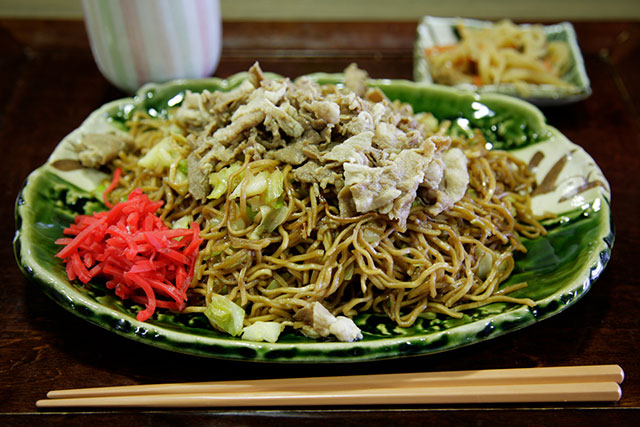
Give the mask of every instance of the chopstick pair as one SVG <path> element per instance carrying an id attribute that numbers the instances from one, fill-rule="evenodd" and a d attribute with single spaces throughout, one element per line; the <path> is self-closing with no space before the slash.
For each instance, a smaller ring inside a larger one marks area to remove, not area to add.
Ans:
<path id="1" fill-rule="evenodd" d="M 35 405 L 40 408 L 73 407 L 239 407 L 351 405 L 442 404 L 490 403 L 618 401 L 622 394 L 620 386 L 624 378 L 623 369 L 617 365 L 594 365 L 587 366 L 501 369 L 489 370 L 437 372 L 275 379 L 142 385 L 55 390 L 49 392 L 46 399 L 38 400 Z"/>

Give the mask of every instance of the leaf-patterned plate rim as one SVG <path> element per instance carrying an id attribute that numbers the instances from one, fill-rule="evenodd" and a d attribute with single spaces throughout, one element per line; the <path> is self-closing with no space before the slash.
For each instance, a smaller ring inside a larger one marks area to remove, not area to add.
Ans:
<path id="1" fill-rule="evenodd" d="M 121 116 L 135 108 L 153 109 L 158 114 L 162 113 L 158 107 L 175 101 L 188 89 L 200 90 L 204 88 L 228 90 L 244 78 L 242 74 L 229 79 L 201 79 L 145 86 L 136 97 L 117 100 L 103 106 L 90 115 L 81 126 L 62 140 L 45 165 L 30 174 L 16 202 L 16 229 L 14 251 L 22 271 L 60 305 L 79 317 L 113 332 L 140 342 L 173 351 L 201 356 L 250 361 L 293 363 L 357 362 L 437 353 L 484 341 L 526 327 L 567 309 L 585 294 L 607 264 L 614 238 L 609 206 L 610 190 L 605 177 L 589 155 L 555 129 L 545 124 L 543 114 L 530 104 L 514 98 L 498 95 L 480 95 L 455 89 L 398 80 L 375 80 L 370 83 L 379 87 L 391 97 L 410 101 L 416 110 L 429 109 L 443 111 L 442 116 L 467 114 L 470 120 L 477 119 L 478 113 L 488 110 L 503 122 L 515 119 L 515 129 L 531 128 L 530 132 L 509 134 L 490 131 L 495 125 L 481 117 L 477 123 L 488 128 L 487 136 L 513 142 L 508 146 L 516 156 L 530 162 L 541 182 L 548 181 L 544 190 L 534 198 L 534 210 L 539 211 L 549 210 L 562 214 L 553 228 L 558 231 L 550 242 L 532 243 L 531 252 L 542 258 L 531 263 L 536 273 L 549 275 L 560 264 L 563 277 L 550 280 L 552 287 L 535 285 L 523 293 L 534 292 L 537 305 L 533 308 L 495 304 L 476 310 L 461 320 L 423 318 L 413 328 L 396 328 L 379 316 L 367 314 L 358 317 L 356 321 L 366 334 L 363 340 L 351 343 L 309 340 L 291 333 L 278 343 L 249 342 L 208 331 L 179 316 L 159 315 L 149 322 L 137 322 L 134 309 L 94 288 L 85 288 L 68 282 L 61 266 L 53 257 L 51 232 L 60 231 L 63 214 L 60 210 L 76 200 L 70 194 L 91 192 L 105 175 L 93 170 L 60 170 L 55 163 L 74 155 L 73 146 L 84 132 L 121 132 Z M 571 261 L 561 260 L 567 234 L 583 240 L 580 253 L 571 253 Z M 316 74 L 311 77 L 324 83 L 340 81 L 341 75 Z M 544 255 L 556 242 L 563 249 L 557 254 L 559 261 Z M 61 195 L 56 191 L 64 191 L 68 198 L 65 202 L 50 201 Z M 520 144 L 526 136 L 537 139 Z"/>

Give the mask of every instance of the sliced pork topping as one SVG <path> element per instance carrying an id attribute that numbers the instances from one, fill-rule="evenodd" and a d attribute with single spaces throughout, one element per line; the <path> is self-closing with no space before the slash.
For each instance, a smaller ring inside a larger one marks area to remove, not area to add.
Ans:
<path id="1" fill-rule="evenodd" d="M 353 65 L 345 70 L 345 86 L 321 86 L 305 76 L 293 82 L 287 79 L 269 79 L 256 63 L 249 71 L 247 80 L 229 92 L 188 93 L 174 117 L 180 127 L 199 134 L 192 144 L 193 153 L 189 158 L 189 190 L 194 198 L 201 199 L 207 190 L 206 175 L 249 154 L 254 161 L 263 158 L 274 159 L 293 166 L 289 178 L 303 183 L 314 183 L 339 199 L 340 215 L 346 217 L 376 211 L 398 222 L 400 229 L 404 229 L 409 212 L 420 188 L 430 206 L 430 212 L 435 213 L 448 209 L 464 195 L 468 182 L 465 156 L 461 151 L 449 148 L 451 140 L 444 136 L 434 136 L 406 104 L 391 102 L 379 89 L 368 87 L 366 73 Z"/>
<path id="2" fill-rule="evenodd" d="M 98 168 L 116 158 L 120 152 L 129 148 L 131 141 L 122 136 L 113 134 L 103 134 L 91 133 L 85 135 L 77 146 L 78 158 L 82 165 L 89 168 Z"/>
<path id="3" fill-rule="evenodd" d="M 329 312 L 320 302 L 315 302 L 309 304 L 298 311 L 294 316 L 295 319 L 305 323 L 307 327 L 303 328 L 304 333 L 311 337 L 326 337 L 333 334 L 337 340 L 344 342 L 351 342 L 362 338 L 363 336 L 361 331 L 351 319 L 343 316 L 335 316 Z"/>
<path id="4" fill-rule="evenodd" d="M 302 166 L 293 170 L 293 176 L 295 180 L 306 183 L 317 183 L 324 189 L 331 186 L 338 190 L 344 186 L 344 179 L 343 174 L 335 171 L 312 160 L 309 160 Z"/>
<path id="5" fill-rule="evenodd" d="M 467 166 L 467 158 L 461 149 L 453 148 L 443 154 L 443 177 L 440 181 L 438 188 L 435 192 L 436 198 L 436 203 L 428 208 L 432 215 L 436 215 L 451 208 L 454 204 L 464 196 L 469 182 L 469 178 Z"/>
<path id="6" fill-rule="evenodd" d="M 368 131 L 353 136 L 344 141 L 333 146 L 330 151 L 320 157 L 326 162 L 336 162 L 340 164 L 351 163 L 362 165 L 367 165 L 369 162 L 367 155 L 372 149 L 372 141 L 373 133 Z"/>

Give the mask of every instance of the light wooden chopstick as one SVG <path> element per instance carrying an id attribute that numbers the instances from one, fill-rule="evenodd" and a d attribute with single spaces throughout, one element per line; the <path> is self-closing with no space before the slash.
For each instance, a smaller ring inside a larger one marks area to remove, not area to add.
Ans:
<path id="1" fill-rule="evenodd" d="M 49 391 L 46 399 L 35 402 L 38 407 L 225 407 L 324 405 L 373 405 L 459 403 L 606 401 L 618 401 L 621 396 L 620 384 L 624 378 L 624 373 L 619 365 L 596 365 L 588 366 L 502 369 L 494 370 L 437 372 L 277 379 L 144 385 L 90 388 Z"/>

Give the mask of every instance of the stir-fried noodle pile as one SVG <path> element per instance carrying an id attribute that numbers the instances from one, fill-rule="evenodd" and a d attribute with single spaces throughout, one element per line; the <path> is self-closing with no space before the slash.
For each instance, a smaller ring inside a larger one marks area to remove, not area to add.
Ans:
<path id="1" fill-rule="evenodd" d="M 489 150 L 480 131 L 471 138 L 448 137 L 449 121 L 438 122 L 428 113 L 414 115 L 409 105 L 391 102 L 377 90 L 360 90 L 363 101 L 355 114 L 379 103 L 389 110 L 422 141 L 435 141 L 436 153 L 460 149 L 465 154 L 468 183 L 461 199 L 434 210 L 438 190 L 415 184 L 412 198 L 406 205 L 406 218 L 380 207 L 361 212 L 343 194 L 349 180 L 337 182 L 313 181 L 294 171 L 302 167 L 267 154 L 292 143 L 293 138 L 281 129 L 276 136 L 266 119 L 244 129 L 223 145 L 227 151 L 239 146 L 232 157 L 217 154 L 216 161 L 206 160 L 207 152 L 194 141 L 210 137 L 239 119 L 232 114 L 251 99 L 226 103 L 227 110 L 208 123 L 184 114 L 190 111 L 213 111 L 203 96 L 193 108 L 160 120 L 138 112 L 128 123 L 134 146 L 109 164 L 123 169 L 122 178 L 110 197 L 114 202 L 125 198 L 134 188 L 141 188 L 151 199 L 164 201 L 159 215 L 172 227 L 198 222 L 204 242 L 198 255 L 186 313 L 203 311 L 213 295 L 222 294 L 246 311 L 245 326 L 258 321 L 275 321 L 301 330 L 308 326 L 293 316 L 311 302 L 319 302 L 335 315 L 351 317 L 363 312 L 384 313 L 399 325 L 407 328 L 428 311 L 461 318 L 462 311 L 498 301 L 534 305 L 532 300 L 509 297 L 510 293 L 527 285 L 523 283 L 499 288 L 514 268 L 514 252 L 525 251 L 519 236 L 536 237 L 545 231 L 531 213 L 529 197 L 536 183 L 526 164 L 504 151 Z M 351 164 L 327 161 L 327 153 L 350 136 L 339 121 L 332 126 L 317 124 L 315 131 L 323 136 L 316 151 L 316 164 L 339 174 L 351 169 Z M 195 197 L 193 155 L 198 149 L 211 168 L 198 171 L 207 177 L 205 197 Z M 171 158 L 163 165 L 150 167 L 144 156 L 162 142 Z M 321 96 L 352 96 L 350 89 L 332 86 L 321 88 L 306 81 Z M 388 165 L 390 160 L 372 151 L 377 146 L 375 140 L 370 151 L 362 150 L 369 164 Z M 272 83 L 258 72 L 253 72 L 253 85 L 266 88 Z M 290 98 L 287 106 L 304 110 L 303 100 L 296 106 Z M 342 118 L 348 101 L 340 105 Z M 356 186 L 348 197 L 357 198 Z M 286 82 L 288 92 L 296 86 Z M 260 144 L 267 149 L 254 149 Z"/>

